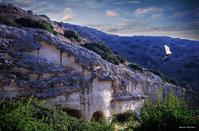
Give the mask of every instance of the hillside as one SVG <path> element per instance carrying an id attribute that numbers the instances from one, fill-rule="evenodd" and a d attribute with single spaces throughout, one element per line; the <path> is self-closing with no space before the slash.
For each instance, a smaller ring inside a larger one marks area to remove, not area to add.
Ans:
<path id="1" fill-rule="evenodd" d="M 148 36 L 134 36 L 130 37 L 111 35 L 91 28 L 79 26 L 66 23 L 63 25 L 67 28 L 75 30 L 79 32 L 83 36 L 94 41 L 102 41 L 116 53 L 121 55 L 131 62 L 136 63 L 142 66 L 155 72 L 160 71 L 173 79 L 177 80 L 179 84 L 188 88 L 191 88 L 196 91 L 199 91 L 199 51 L 198 53 L 199 47 L 199 41 L 188 40 L 184 39 L 173 38 L 164 36 L 160 37 Z M 165 44 L 171 48 L 172 54 L 170 59 L 164 61 L 161 59 L 165 56 L 164 47 Z"/>

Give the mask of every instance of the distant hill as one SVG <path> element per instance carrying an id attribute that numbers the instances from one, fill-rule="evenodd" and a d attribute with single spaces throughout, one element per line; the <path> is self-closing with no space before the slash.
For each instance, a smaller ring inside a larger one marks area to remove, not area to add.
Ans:
<path id="1" fill-rule="evenodd" d="M 184 39 L 174 38 L 163 36 L 153 37 L 155 36 L 123 36 L 111 35 L 98 30 L 86 27 L 66 23 L 63 25 L 67 28 L 75 30 L 79 32 L 82 36 L 87 38 L 93 41 L 102 41 L 108 45 L 114 52 L 119 54 L 125 57 L 128 61 L 136 63 L 142 66 L 152 70 L 158 70 L 170 77 L 175 79 L 182 85 L 195 90 L 195 91 L 199 91 L 199 41 L 188 40 Z M 164 49 L 165 44 L 171 48 L 172 54 L 170 58 L 166 60 L 162 60 L 165 54 Z"/>

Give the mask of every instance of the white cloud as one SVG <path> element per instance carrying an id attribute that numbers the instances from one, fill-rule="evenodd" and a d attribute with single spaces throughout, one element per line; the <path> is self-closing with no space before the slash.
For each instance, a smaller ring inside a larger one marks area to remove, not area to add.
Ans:
<path id="1" fill-rule="evenodd" d="M 110 17 L 114 17 L 118 15 L 114 10 L 106 10 L 106 16 Z"/>
<path id="2" fill-rule="evenodd" d="M 121 21 L 115 25 L 109 24 L 93 24 L 87 25 L 87 26 L 96 28 L 102 31 L 104 31 L 108 33 L 115 34 L 120 34 L 122 32 L 131 32 L 137 28 L 140 28 L 140 26 L 143 26 L 136 20 L 125 19 Z"/>
<path id="3" fill-rule="evenodd" d="M 70 8 L 65 8 L 62 14 L 63 14 L 62 18 L 62 22 L 63 21 L 73 20 L 74 19 L 74 15 L 72 9 Z"/>
<path id="4" fill-rule="evenodd" d="M 107 29 L 112 28 L 112 25 L 110 24 L 89 24 L 86 26 L 98 29 L 102 31 L 106 31 Z"/>
<path id="5" fill-rule="evenodd" d="M 47 13 L 46 13 L 52 20 L 66 22 L 70 21 L 75 19 L 75 15 L 73 11 L 69 6 L 68 8 L 66 8 L 61 11 L 56 10 L 52 10 Z"/>
<path id="6" fill-rule="evenodd" d="M 62 19 L 62 21 L 73 20 L 75 18 L 71 15 L 65 15 Z"/>
<path id="7" fill-rule="evenodd" d="M 162 11 L 162 9 L 154 7 L 150 7 L 146 8 L 137 8 L 134 12 L 135 15 L 143 15 L 149 13 L 158 13 Z"/>
<path id="8" fill-rule="evenodd" d="M 126 19 L 115 25 L 109 24 L 96 24 L 90 25 L 88 26 L 93 27 L 111 34 L 121 35 L 125 36 L 140 35 L 159 36 L 167 36 L 183 38 L 196 39 L 198 39 L 198 37 L 189 27 L 193 25 L 188 25 L 180 24 L 173 26 L 152 26 L 149 24 L 143 24 L 141 23 L 137 20 Z M 154 19 L 156 19 L 163 16 L 159 16 L 160 14 L 156 16 L 154 16 Z M 196 26 L 195 24 L 194 27 L 198 27 L 199 22 L 196 22 Z M 196 29 L 197 31 L 197 28 Z"/>
<path id="9" fill-rule="evenodd" d="M 117 25 L 122 29 L 129 29 L 133 27 L 138 26 L 140 25 L 138 21 L 136 20 L 132 20 L 128 19 L 126 20 L 120 21 L 122 22 Z"/>

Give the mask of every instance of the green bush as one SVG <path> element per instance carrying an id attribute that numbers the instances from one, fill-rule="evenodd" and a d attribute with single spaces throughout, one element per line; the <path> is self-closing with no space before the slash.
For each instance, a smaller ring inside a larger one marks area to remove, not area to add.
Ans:
<path id="1" fill-rule="evenodd" d="M 179 82 L 174 79 L 169 77 L 160 71 L 158 70 L 152 69 L 148 70 L 154 73 L 154 74 L 159 76 L 162 80 L 167 81 L 169 83 L 171 83 L 175 85 L 180 85 Z"/>
<path id="2" fill-rule="evenodd" d="M 11 131 L 56 131 L 54 130 L 63 131 L 111 131 L 113 130 L 111 125 L 97 123 L 84 121 L 83 119 L 78 119 L 70 116 L 66 113 L 58 109 L 52 108 L 48 109 L 43 107 L 43 102 L 37 100 L 30 98 L 32 99 L 20 101 L 2 101 L 0 104 L 0 130 Z"/>
<path id="3" fill-rule="evenodd" d="M 113 119 L 112 120 L 112 125 L 115 125 L 116 129 L 123 131 L 123 130 L 126 131 L 131 131 L 137 127 L 139 122 L 138 118 L 135 112 L 126 112 L 128 113 L 117 114 L 119 115 L 114 115 Z"/>
<path id="4" fill-rule="evenodd" d="M 199 125 L 199 121 L 198 116 L 199 114 L 195 112 L 190 110 L 185 103 L 185 101 L 184 100 L 173 95 L 173 93 L 170 93 L 166 99 L 162 103 L 160 102 L 154 102 L 148 101 L 142 109 L 141 114 L 141 124 L 139 128 L 137 128 L 137 130 L 144 131 L 151 130 L 155 131 L 180 130 L 179 127 L 193 127 L 197 128 Z"/>
<path id="5" fill-rule="evenodd" d="M 122 57 L 113 53 L 106 45 L 105 47 L 105 44 L 101 42 L 96 42 L 98 43 L 93 43 L 85 44 L 82 46 L 88 49 L 93 51 L 98 54 L 104 59 L 112 63 L 117 65 L 121 63 L 123 64 L 125 61 L 126 60 Z"/>
<path id="6" fill-rule="evenodd" d="M 11 20 L 4 16 L 0 16 L 0 23 L 11 26 L 16 26 L 16 25 L 15 21 Z"/>
<path id="7" fill-rule="evenodd" d="M 34 28 L 38 28 L 46 30 L 52 33 L 55 33 L 54 29 L 51 23 L 48 22 L 44 20 L 36 20 L 31 18 L 27 18 L 23 17 L 25 18 L 20 18 L 15 20 L 16 23 L 22 26 L 27 27 Z"/>
<path id="8" fill-rule="evenodd" d="M 132 63 L 127 66 L 131 68 L 132 68 L 141 72 L 145 71 L 143 69 L 143 68 L 136 64 Z"/>
<path id="9" fill-rule="evenodd" d="M 68 38 L 77 40 L 78 42 L 80 40 L 80 36 L 78 32 L 71 30 L 64 30 L 64 36 Z"/>
<path id="10" fill-rule="evenodd" d="M 124 64 L 126 60 L 125 59 L 125 58 L 119 55 L 115 55 L 117 59 L 118 59 L 120 63 Z"/>
<path id="11" fill-rule="evenodd" d="M 134 112 L 128 112 L 126 113 L 118 114 L 113 117 L 112 122 L 115 123 L 126 123 L 134 119 L 135 119 L 136 116 Z"/>

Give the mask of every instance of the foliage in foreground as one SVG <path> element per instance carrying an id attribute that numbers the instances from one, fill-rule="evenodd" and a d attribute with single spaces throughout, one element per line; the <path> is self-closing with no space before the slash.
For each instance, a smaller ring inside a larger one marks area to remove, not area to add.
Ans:
<path id="1" fill-rule="evenodd" d="M 180 130 L 180 127 L 191 127 L 198 128 L 199 126 L 199 119 L 198 117 L 199 115 L 197 111 L 190 110 L 183 99 L 177 97 L 172 93 L 171 92 L 163 102 L 157 101 L 156 103 L 149 101 L 145 104 L 141 112 L 141 124 L 138 130 L 144 131 L 149 129 L 154 131 L 171 130 Z"/>
<path id="2" fill-rule="evenodd" d="M 104 123 L 87 122 L 82 119 L 78 119 L 70 116 L 66 113 L 58 109 L 52 108 L 50 109 L 44 108 L 42 102 L 35 100 L 31 98 L 32 99 L 20 101 L 2 101 L 0 104 L 0 130 L 13 131 L 66 131 L 111 131 L 113 130 L 111 125 L 108 125 Z"/>
<path id="3" fill-rule="evenodd" d="M 184 128 L 189 127 L 197 130 L 199 127 L 199 111 L 197 110 L 193 110 L 189 109 L 184 100 L 173 95 L 173 93 L 170 93 L 166 99 L 162 102 L 161 102 L 159 98 L 156 102 L 152 102 L 151 100 L 146 101 L 146 102 L 143 108 L 142 107 L 140 118 L 137 117 L 134 112 L 132 112 L 122 116 L 123 121 L 121 123 L 121 117 L 115 117 L 113 120 L 113 125 L 117 125 L 116 128 L 125 131 L 167 131 L 176 130 L 174 131 L 182 130 L 184 130 L 179 127 Z M 120 118 L 120 120 L 117 119 Z M 157 94 L 160 95 L 162 94 Z M 156 96 L 159 97 L 161 96 Z"/>
<path id="4" fill-rule="evenodd" d="M 136 114 L 134 113 L 136 112 L 126 112 L 128 113 L 118 114 L 120 115 L 115 115 L 112 120 L 112 126 L 113 124 L 115 128 L 122 131 L 122 130 L 127 131 L 125 130 L 131 131 L 137 127 L 139 123 L 139 120 Z"/>
<path id="5" fill-rule="evenodd" d="M 184 100 L 179 98 L 171 94 L 164 100 L 166 101 L 161 102 L 158 99 L 156 102 L 148 101 L 146 103 L 142 109 L 140 118 L 138 119 L 134 112 L 132 112 L 122 115 L 120 114 L 114 117 L 112 124 L 108 125 L 104 123 L 89 122 L 82 119 L 78 119 L 70 116 L 66 113 L 58 109 L 54 108 L 48 109 L 43 107 L 43 102 L 33 99 L 26 100 L 20 101 L 9 101 L 5 100 L 0 103 L 0 130 L 13 131 L 20 131 L 18 130 L 27 131 L 52 131 L 56 130 L 61 131 L 113 131 L 113 124 L 116 129 L 127 131 L 146 131 L 150 130 L 155 131 L 180 130 L 179 127 L 190 127 L 199 128 L 199 112 L 193 111 L 188 108 Z"/>
<path id="6" fill-rule="evenodd" d="M 125 63 L 125 59 L 122 57 L 113 53 L 105 44 L 101 42 L 96 42 L 98 43 L 94 43 L 84 44 L 83 46 L 88 49 L 93 51 L 98 54 L 104 59 L 112 63 L 117 65 L 121 63 L 121 64 Z"/>

